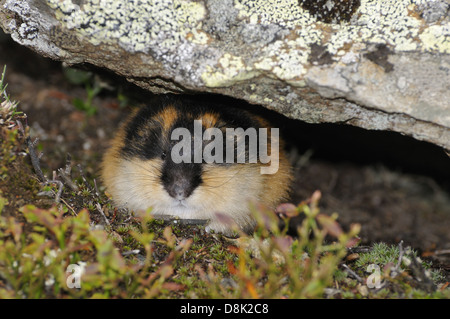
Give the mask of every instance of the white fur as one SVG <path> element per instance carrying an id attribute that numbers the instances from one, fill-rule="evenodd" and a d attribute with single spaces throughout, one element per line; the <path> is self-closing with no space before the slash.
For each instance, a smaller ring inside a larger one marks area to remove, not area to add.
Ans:
<path id="1" fill-rule="evenodd" d="M 255 225 L 248 208 L 248 201 L 258 199 L 262 189 L 262 184 L 257 166 L 244 165 L 226 168 L 209 165 L 206 169 L 205 176 L 208 180 L 209 173 L 211 181 L 197 187 L 189 197 L 181 201 L 174 199 L 167 193 L 159 179 L 157 166 L 162 167 L 160 162 L 152 162 L 151 166 L 145 161 L 119 159 L 118 168 L 112 182 L 114 186 L 110 191 L 116 204 L 135 211 L 152 209 L 151 213 L 155 215 L 163 215 L 179 217 L 181 219 L 206 219 L 210 221 L 206 229 L 227 234 L 231 234 L 233 226 L 228 220 L 232 221 L 243 230 L 248 230 Z M 222 178 L 214 179 L 214 174 L 223 174 Z M 224 214 L 226 218 L 222 218 L 217 213 Z M 236 170 L 237 167 L 244 168 L 241 170 Z"/>

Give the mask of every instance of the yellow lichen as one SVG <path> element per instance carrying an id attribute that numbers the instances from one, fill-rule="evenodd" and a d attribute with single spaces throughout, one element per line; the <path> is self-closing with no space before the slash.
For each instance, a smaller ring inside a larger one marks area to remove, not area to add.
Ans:
<path id="1" fill-rule="evenodd" d="M 223 87 L 230 86 L 240 81 L 246 80 L 253 77 L 258 73 L 251 69 L 253 68 L 246 67 L 241 57 L 237 57 L 232 55 L 226 52 L 218 61 L 220 66 L 219 68 L 214 68 L 210 66 L 206 66 L 206 70 L 201 76 L 201 77 L 205 84 L 209 87 Z"/>
<path id="2" fill-rule="evenodd" d="M 430 51 L 435 50 L 444 53 L 450 53 L 450 26 L 446 29 L 442 30 L 442 26 L 436 25 L 432 25 L 427 28 L 421 33 L 419 37 L 425 49 Z"/>

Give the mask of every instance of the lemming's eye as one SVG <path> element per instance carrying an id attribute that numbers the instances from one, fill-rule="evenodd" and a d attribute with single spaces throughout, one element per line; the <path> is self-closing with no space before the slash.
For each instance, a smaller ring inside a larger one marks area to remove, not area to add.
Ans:
<path id="1" fill-rule="evenodd" d="M 162 160 L 165 160 L 167 155 L 166 152 L 162 152 L 161 157 Z"/>

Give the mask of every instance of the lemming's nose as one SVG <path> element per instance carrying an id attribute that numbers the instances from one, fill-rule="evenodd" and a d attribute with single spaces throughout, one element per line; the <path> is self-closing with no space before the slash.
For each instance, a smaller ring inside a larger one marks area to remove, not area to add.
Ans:
<path id="1" fill-rule="evenodd" d="M 190 196 L 191 192 L 192 192 L 191 188 L 191 184 L 187 180 L 183 179 L 180 179 L 173 182 L 167 187 L 166 188 L 170 196 L 178 200 L 182 200 Z"/>
<path id="2" fill-rule="evenodd" d="M 181 200 L 185 198 L 185 189 L 181 183 L 175 183 L 175 184 L 173 188 L 173 197 L 179 200 Z"/>
<path id="3" fill-rule="evenodd" d="M 190 197 L 191 195 L 200 184 L 202 182 L 200 174 L 201 174 L 201 166 L 197 166 L 197 164 L 184 164 L 186 163 L 176 164 L 168 162 L 163 168 L 162 171 L 161 180 L 162 184 L 168 195 L 177 200 L 183 200 Z"/>

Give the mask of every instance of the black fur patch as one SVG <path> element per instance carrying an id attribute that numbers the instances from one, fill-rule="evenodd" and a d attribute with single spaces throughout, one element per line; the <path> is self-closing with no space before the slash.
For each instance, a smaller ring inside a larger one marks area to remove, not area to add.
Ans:
<path id="1" fill-rule="evenodd" d="M 202 117 L 205 113 L 217 115 L 219 124 L 224 126 L 223 131 L 225 134 L 225 128 L 241 128 L 245 130 L 249 128 L 254 127 L 257 131 L 261 126 L 260 122 L 252 117 L 247 111 L 227 106 L 222 106 L 213 104 L 188 96 L 179 96 L 166 95 L 154 98 L 147 106 L 141 108 L 128 124 L 125 128 L 125 145 L 122 149 L 122 155 L 125 157 L 137 157 L 143 160 L 148 160 L 161 157 L 170 154 L 172 147 L 177 141 L 170 141 L 172 131 L 176 128 L 182 127 L 188 129 L 192 136 L 194 136 L 194 120 Z M 159 122 L 153 119 L 156 115 L 169 106 L 175 108 L 178 116 L 168 131 L 165 131 Z M 203 147 L 210 141 L 205 141 Z M 225 142 L 224 144 L 224 157 L 225 155 Z M 248 143 L 246 143 L 246 146 L 248 150 Z"/>

